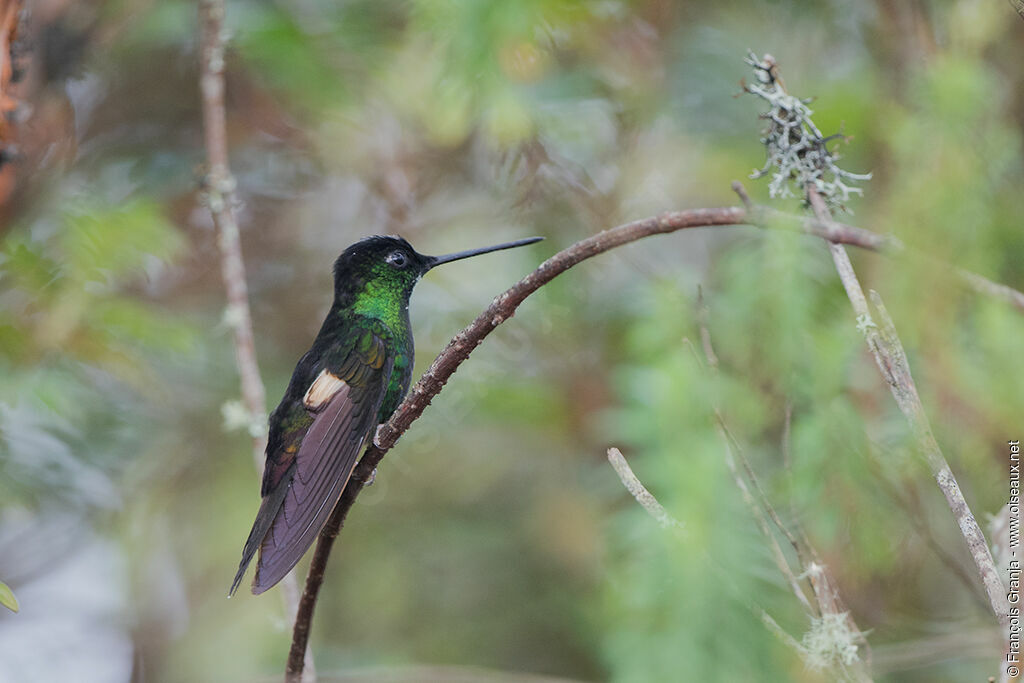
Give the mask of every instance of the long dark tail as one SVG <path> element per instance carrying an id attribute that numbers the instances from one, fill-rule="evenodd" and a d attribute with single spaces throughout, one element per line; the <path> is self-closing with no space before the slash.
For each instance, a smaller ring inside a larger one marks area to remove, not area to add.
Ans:
<path id="1" fill-rule="evenodd" d="M 243 549 L 241 560 L 227 597 L 233 596 L 240 584 L 247 568 L 252 560 L 273 523 L 282 505 L 291 481 L 291 476 L 286 475 L 282 478 L 277 487 L 268 493 L 263 499 L 252 528 Z"/>

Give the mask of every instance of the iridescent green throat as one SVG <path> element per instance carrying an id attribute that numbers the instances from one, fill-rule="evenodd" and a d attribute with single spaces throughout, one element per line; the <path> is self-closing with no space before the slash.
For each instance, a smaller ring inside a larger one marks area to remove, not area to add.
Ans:
<path id="1" fill-rule="evenodd" d="M 394 333 L 401 336 L 408 329 L 409 313 L 408 315 L 409 295 L 405 290 L 412 287 L 406 283 L 387 279 L 374 278 L 368 281 L 362 291 L 356 295 L 349 310 L 352 314 L 380 320 Z"/>

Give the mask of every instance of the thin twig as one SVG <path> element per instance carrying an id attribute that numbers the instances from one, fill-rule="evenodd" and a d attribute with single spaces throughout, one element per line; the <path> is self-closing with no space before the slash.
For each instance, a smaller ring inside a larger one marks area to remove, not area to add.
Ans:
<path id="1" fill-rule="evenodd" d="M 234 212 L 234 180 L 229 169 L 224 92 L 224 75 L 225 51 L 223 29 L 224 7 L 219 0 L 204 0 L 201 4 L 202 32 L 202 60 L 201 83 L 205 137 L 208 165 L 206 181 L 206 200 L 218 231 L 218 243 L 221 254 L 221 270 L 228 301 L 228 307 L 225 317 L 233 329 L 236 358 L 240 376 L 243 401 L 253 420 L 265 415 L 265 392 L 257 364 L 245 272 L 239 238 L 239 231 Z M 258 464 L 262 464 L 265 436 L 254 436 L 254 456 Z"/>
<path id="2" fill-rule="evenodd" d="M 240 377 L 241 390 L 252 437 L 252 454 L 257 472 L 262 475 L 266 445 L 266 399 L 256 355 L 246 276 L 234 206 L 235 182 L 230 171 L 226 129 L 225 86 L 224 74 L 225 52 L 224 6 L 222 0 L 203 0 L 200 4 L 201 46 L 200 87 L 208 168 L 205 183 L 205 198 L 217 230 L 221 262 L 221 271 L 228 303 L 225 318 L 232 328 L 236 361 Z M 298 603 L 298 584 L 292 572 L 281 583 L 287 618 L 296 614 Z M 306 652 L 306 675 L 302 681 L 316 681 L 316 674 L 311 652 Z"/>
<path id="3" fill-rule="evenodd" d="M 662 528 L 673 528 L 680 531 L 683 527 L 682 523 L 672 517 L 635 475 L 619 449 L 614 447 L 607 450 L 607 458 L 627 490 L 636 500 L 658 523 Z"/>
<path id="4" fill-rule="evenodd" d="M 801 217 L 753 203 L 740 181 L 732 181 L 732 189 L 740 198 L 748 212 L 747 222 L 765 228 L 795 229 L 809 235 L 820 237 L 830 242 L 854 246 L 878 253 L 914 259 L 939 270 L 948 269 L 969 289 L 976 293 L 1002 301 L 1024 313 L 1024 293 L 1018 290 L 957 266 L 952 266 L 936 258 L 907 247 L 902 241 L 891 236 L 879 234 L 863 228 L 836 221 L 829 214 L 827 219 Z"/>
<path id="5" fill-rule="evenodd" d="M 761 505 L 773 523 L 786 538 L 796 553 L 803 566 L 807 564 L 800 544 L 775 511 L 738 442 L 728 429 L 719 407 L 716 403 L 713 407 L 717 423 L 716 427 L 726 446 L 726 460 L 741 490 L 745 496 L 751 495 L 735 467 L 735 459 L 741 463 L 745 474 L 753 486 Z M 702 287 L 698 287 L 697 308 L 697 317 L 704 353 L 711 373 L 718 373 L 719 360 L 714 350 L 708 322 L 709 310 L 704 300 Z M 755 504 L 756 514 L 761 516 L 761 510 Z M 783 574 L 788 572 L 788 563 L 784 564 Z M 769 537 L 774 541 L 774 536 L 768 532 Z"/>
<path id="6" fill-rule="evenodd" d="M 702 346 L 708 366 L 713 371 L 717 371 L 719 362 L 717 355 L 714 351 L 707 322 L 708 314 L 708 310 L 704 300 L 702 287 L 698 284 L 697 309 L 697 318 L 699 325 Z"/>
<path id="7" fill-rule="evenodd" d="M 791 435 L 792 429 L 793 407 L 792 401 L 788 397 L 785 404 L 784 419 L 784 425 L 780 443 L 783 466 L 786 475 L 788 490 L 788 498 L 790 515 L 794 520 L 799 519 L 795 501 L 795 495 L 796 488 L 794 480 L 791 451 Z"/>
<path id="8" fill-rule="evenodd" d="M 934 437 L 914 382 L 906 355 L 893 323 L 877 293 L 870 293 L 882 327 L 873 320 L 867 300 L 845 248 L 836 239 L 825 237 L 837 272 L 856 315 L 858 329 L 862 332 L 880 372 L 888 384 L 955 518 L 973 559 L 995 615 L 1007 636 L 1010 616 L 1006 594 L 984 536 L 959 487 Z M 769 189 L 771 196 L 785 196 L 791 185 L 796 185 L 802 192 L 815 217 L 824 225 L 832 222 L 830 207 L 841 207 L 851 191 L 861 191 L 846 186 L 841 179 L 864 180 L 871 175 L 858 176 L 837 168 L 834 162 L 838 157 L 827 148 L 827 142 L 810 118 L 811 112 L 804 101 L 787 93 L 781 83 L 777 62 L 769 54 L 759 60 L 751 52 L 747 61 L 764 87 L 752 86 L 744 89 L 768 101 L 773 122 L 763 134 L 769 157 L 766 168 L 752 177 L 758 177 L 774 167 L 775 173 Z M 968 276 L 966 283 L 988 294 L 1004 296 L 1008 293 L 996 287 L 988 287 Z M 829 174 L 836 182 L 824 182 Z M 1010 296 L 1015 305 L 1021 304 Z"/>
<path id="9" fill-rule="evenodd" d="M 778 624 L 765 610 L 761 609 L 759 615 L 763 624 L 786 645 L 795 651 L 802 660 L 806 655 L 806 651 L 804 647 Z"/>
<path id="10" fill-rule="evenodd" d="M 989 606 L 987 597 L 983 594 L 973 573 L 969 572 L 936 535 L 923 508 L 918 492 L 914 485 L 901 482 L 897 484 L 890 480 L 877 458 L 873 456 L 867 461 L 876 479 L 889 497 L 902 509 L 912 527 L 940 561 L 958 578 L 978 605 L 987 610 Z"/>
<path id="11" fill-rule="evenodd" d="M 737 455 L 738 451 L 734 450 L 734 442 L 727 430 L 721 416 L 716 409 L 716 417 L 715 428 L 725 446 L 725 460 L 735 483 L 740 492 L 745 503 L 751 511 L 763 536 L 768 540 L 773 559 L 794 594 L 810 616 L 820 616 L 820 609 L 812 605 L 800 584 L 800 578 L 794 573 L 765 516 L 764 511 L 755 498 L 737 466 Z"/>
<path id="12" fill-rule="evenodd" d="M 749 462 L 745 457 L 739 444 L 728 429 L 718 404 L 714 402 L 712 406 L 715 417 L 715 428 L 725 447 L 725 461 L 735 482 L 745 502 L 751 510 L 762 533 L 769 541 L 774 560 L 796 596 L 810 615 L 821 615 L 810 603 L 769 525 L 763 511 L 768 510 L 776 526 L 787 538 L 803 565 L 802 551 L 798 543 L 769 504 L 767 497 L 757 481 Z M 709 324 L 709 310 L 704 300 L 702 287 L 698 287 L 697 318 L 703 349 L 709 372 L 715 376 L 719 368 L 719 360 L 713 346 Z M 737 461 L 741 461 L 747 477 L 756 488 L 761 505 L 756 500 L 737 466 Z"/>
<path id="13" fill-rule="evenodd" d="M 636 476 L 619 450 L 613 447 L 608 449 L 607 455 L 610 463 L 626 489 L 634 498 L 662 528 L 671 528 L 680 536 L 685 525 L 671 516 Z M 803 660 L 808 652 L 799 642 L 788 633 L 761 607 L 755 603 L 748 602 L 748 606 L 751 610 L 779 640 L 792 649 Z M 797 588 L 797 594 L 802 597 L 806 606 L 810 610 L 810 604 L 806 602 L 806 596 Z M 788 570 L 788 566 L 783 560 L 783 564 Z"/>
<path id="14" fill-rule="evenodd" d="M 797 650 L 808 666 L 841 666 L 844 677 L 857 681 L 871 681 L 864 662 L 870 660 L 870 646 L 843 602 L 833 579 L 803 530 L 797 525 L 799 540 L 781 520 L 738 442 L 728 429 L 719 405 L 713 403 L 716 430 L 725 445 L 725 461 L 733 478 L 764 537 L 768 540 L 771 552 L 778 568 L 803 606 L 812 626 L 805 640 L 824 624 L 832 624 L 838 627 L 834 632 L 843 634 L 844 649 L 837 653 L 835 637 L 815 640 L 817 647 L 801 647 Z M 701 288 L 698 288 L 697 318 L 709 372 L 718 373 L 719 359 L 714 350 L 708 322 L 709 313 Z M 768 519 L 791 544 L 802 570 L 800 576 L 795 575 L 769 523 Z M 786 433 L 783 440 L 784 456 L 788 461 L 788 433 L 791 410 L 787 403 L 786 420 Z M 815 600 L 814 605 L 810 602 L 801 584 L 803 578 L 810 584 Z M 862 660 L 854 643 L 861 643 L 867 656 Z M 742 467 L 742 474 L 737 465 L 738 461 Z"/>
<path id="15" fill-rule="evenodd" d="M 989 296 L 1003 301 L 1012 305 L 1018 309 L 1024 312 L 1024 293 L 1005 285 L 996 282 L 977 274 L 956 266 L 953 271 L 956 276 L 971 289 L 977 293 Z M 940 260 L 928 257 L 926 259 L 932 263 L 942 263 Z"/>
<path id="16" fill-rule="evenodd" d="M 862 332 L 883 376 L 889 384 L 898 406 L 905 416 L 938 485 L 945 497 L 968 547 L 989 600 L 992 610 L 1004 631 L 1009 627 L 1010 610 L 1005 591 L 983 533 L 934 437 L 914 382 L 901 341 L 879 295 L 875 292 L 870 292 L 881 324 L 881 329 L 872 319 L 866 298 L 845 249 L 840 245 L 829 241 L 828 245 L 841 280 L 858 320 L 858 327 Z M 832 219 L 813 186 L 808 188 L 808 199 L 818 219 L 824 221 Z"/>

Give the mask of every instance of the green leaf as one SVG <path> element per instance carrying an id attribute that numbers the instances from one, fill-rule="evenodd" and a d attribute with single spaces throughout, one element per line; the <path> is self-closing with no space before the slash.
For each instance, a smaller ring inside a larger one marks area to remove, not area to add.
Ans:
<path id="1" fill-rule="evenodd" d="M 16 613 L 19 611 L 19 604 L 12 590 L 4 583 L 0 581 L 0 604 L 12 611 Z"/>

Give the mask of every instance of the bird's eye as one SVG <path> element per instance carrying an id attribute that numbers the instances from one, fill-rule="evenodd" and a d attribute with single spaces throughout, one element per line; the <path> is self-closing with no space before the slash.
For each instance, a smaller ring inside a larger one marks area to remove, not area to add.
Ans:
<path id="1" fill-rule="evenodd" d="M 389 253 L 385 260 L 388 264 L 396 268 L 404 268 L 408 263 L 408 258 L 404 252 L 399 250 Z"/>

